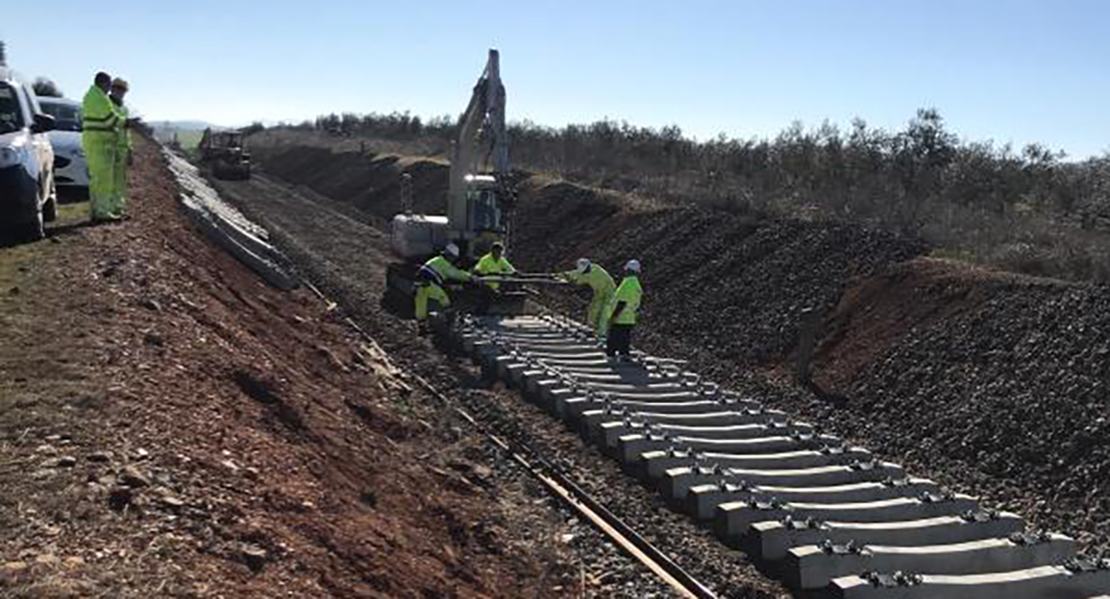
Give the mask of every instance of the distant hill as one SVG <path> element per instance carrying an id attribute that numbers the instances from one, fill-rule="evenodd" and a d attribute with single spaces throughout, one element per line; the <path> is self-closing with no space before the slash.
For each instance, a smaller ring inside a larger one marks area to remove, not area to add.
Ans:
<path id="1" fill-rule="evenodd" d="M 224 129 L 224 127 L 200 120 L 177 120 L 173 121 L 167 120 L 155 121 L 148 122 L 150 126 L 157 130 L 159 129 L 183 131 L 201 131 L 210 127 L 214 129 Z"/>
<path id="2" fill-rule="evenodd" d="M 153 130 L 155 139 L 163 143 L 169 143 L 176 139 L 183 149 L 190 151 L 195 149 L 200 140 L 203 131 L 210 127 L 215 130 L 228 129 L 221 126 L 198 120 L 185 120 L 173 121 L 166 120 L 162 121 L 153 121 L 149 123 Z"/>

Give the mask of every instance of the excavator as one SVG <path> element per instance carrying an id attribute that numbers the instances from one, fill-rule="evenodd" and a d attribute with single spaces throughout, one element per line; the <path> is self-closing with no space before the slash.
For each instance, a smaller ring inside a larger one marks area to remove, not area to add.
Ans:
<path id="1" fill-rule="evenodd" d="M 396 301 L 412 305 L 416 272 L 423 262 L 441 251 L 451 242 L 460 248 L 461 267 L 470 267 L 499 240 L 508 248 L 510 220 L 515 195 L 510 180 L 509 146 L 505 126 L 505 90 L 500 77 L 499 52 L 491 48 L 485 68 L 474 87 L 470 101 L 462 117 L 457 139 L 452 142 L 449 181 L 445 215 L 413 214 L 411 199 L 406 199 L 407 175 L 402 175 L 402 206 L 405 211 L 393 218 L 391 225 L 391 247 L 399 261 L 387 266 L 387 288 Z M 503 289 L 494 303 L 482 302 L 483 308 L 492 314 L 523 314 L 526 292 L 511 287 L 514 282 L 549 282 L 550 277 L 522 275 L 505 281 L 511 284 Z M 452 294 L 452 302 L 463 310 L 478 303 L 464 289 Z"/>

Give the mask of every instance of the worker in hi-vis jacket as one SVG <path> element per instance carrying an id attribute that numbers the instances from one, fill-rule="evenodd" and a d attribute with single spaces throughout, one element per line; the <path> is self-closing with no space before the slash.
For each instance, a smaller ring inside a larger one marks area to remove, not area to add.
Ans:
<path id="1" fill-rule="evenodd" d="M 482 256 L 474 267 L 473 272 L 476 276 L 501 275 L 501 276 L 514 274 L 516 271 L 510 262 L 503 256 L 504 250 L 504 245 L 500 242 L 496 242 L 492 244 L 490 252 Z M 494 281 L 490 281 L 485 283 L 488 288 L 497 291 L 500 287 L 500 283 Z"/>
<path id="2" fill-rule="evenodd" d="M 624 276 L 621 283 L 612 296 L 607 311 L 608 334 L 606 348 L 606 353 L 611 357 L 631 355 L 632 332 L 637 322 L 637 315 L 642 299 L 642 289 L 639 279 L 641 271 L 641 263 L 634 259 L 628 261 L 624 268 Z"/>
<path id="3" fill-rule="evenodd" d="M 121 120 L 121 125 L 117 131 L 117 144 L 113 174 L 114 180 L 110 211 L 117 216 L 121 217 L 126 216 L 127 202 L 127 174 L 132 161 L 132 155 L 133 147 L 130 132 L 130 126 L 129 111 L 124 101 L 125 96 L 129 90 L 128 82 L 120 78 L 115 78 L 110 85 L 109 96 Z"/>
<path id="4" fill-rule="evenodd" d="M 436 301 L 442 310 L 450 306 L 450 300 L 445 288 L 447 281 L 460 281 L 467 282 L 471 280 L 471 274 L 454 266 L 460 257 L 459 247 L 453 243 L 449 243 L 441 254 L 432 258 L 419 268 L 415 283 L 416 288 L 415 299 L 415 316 L 420 334 L 427 332 L 428 302 L 432 300 Z"/>
<path id="5" fill-rule="evenodd" d="M 585 258 L 581 258 L 577 261 L 575 269 L 567 272 L 561 273 L 560 277 L 572 283 L 590 287 L 592 291 L 592 298 L 587 311 L 586 319 L 588 324 L 595 329 L 599 337 L 604 338 L 607 333 L 607 316 L 605 311 L 616 288 L 614 280 L 605 269 Z"/>
<path id="6" fill-rule="evenodd" d="M 500 277 L 515 274 L 516 270 L 504 256 L 504 244 L 498 241 L 493 243 L 489 252 L 482 256 L 472 270 L 474 275 L 478 277 Z M 487 314 L 491 306 L 499 295 L 501 285 L 499 281 L 485 281 L 479 291 L 479 297 L 476 308 L 476 314 Z"/>
<path id="7" fill-rule="evenodd" d="M 90 219 L 94 222 L 118 220 L 122 215 L 115 212 L 114 196 L 116 181 L 115 171 L 120 132 L 125 122 L 108 97 L 112 79 L 107 73 L 99 72 L 95 75 L 94 82 L 85 95 L 82 104 L 82 144 L 89 170 L 89 191 Z"/>

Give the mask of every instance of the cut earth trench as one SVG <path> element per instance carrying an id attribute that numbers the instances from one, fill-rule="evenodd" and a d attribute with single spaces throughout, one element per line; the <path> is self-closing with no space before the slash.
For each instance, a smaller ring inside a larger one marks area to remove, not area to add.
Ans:
<path id="1" fill-rule="evenodd" d="M 723 597 L 789 597 L 787 589 L 761 575 L 742 553 L 719 544 L 709 530 L 699 528 L 682 515 L 669 511 L 656 493 L 626 476 L 611 460 L 564 429 L 538 408 L 520 401 L 516 392 L 499 386 L 490 388 L 478 369 L 460 357 L 446 356 L 427 339 L 417 336 L 412 322 L 393 314 L 383 300 L 389 238 L 379 230 L 353 218 L 350 211 L 304 188 L 296 189 L 260 174 L 248 182 L 213 181 L 220 193 L 269 230 L 271 237 L 324 293 L 338 303 L 398 363 L 425 378 L 448 395 L 457 399 L 473 416 L 501 436 L 524 441 L 691 574 Z M 619 596 L 649 596 L 660 583 L 645 575 L 607 592 Z"/>
<path id="2" fill-rule="evenodd" d="M 1110 380 L 1110 289 L 996 272 L 932 257 L 923 242 L 846 223 L 793 220 L 694 204 L 671 205 L 538 175 L 523 176 L 510 255 L 519 269 L 538 271 L 566 268 L 584 255 L 616 271 L 624 260 L 635 256 L 645 264 L 646 301 L 636 343 L 651 354 L 689 359 L 691 369 L 855 443 L 959 491 L 981 496 L 985 505 L 1020 513 L 1035 527 L 1072 534 L 1092 553 L 1104 555 L 1110 546 L 1110 413 L 1106 393 Z M 252 137 L 252 151 L 263 168 L 307 198 L 369 226 L 380 239 L 388 219 L 399 210 L 398 180 L 402 171 L 413 175 L 417 211 L 441 212 L 448 168 L 436 160 L 352 152 L 328 136 L 278 131 Z M 814 385 L 802 389 L 789 381 L 804 309 L 825 312 L 812 367 Z M 565 291 L 543 299 L 550 307 L 579 315 L 586 299 L 580 293 Z M 322 256 L 346 243 L 336 238 Z"/>

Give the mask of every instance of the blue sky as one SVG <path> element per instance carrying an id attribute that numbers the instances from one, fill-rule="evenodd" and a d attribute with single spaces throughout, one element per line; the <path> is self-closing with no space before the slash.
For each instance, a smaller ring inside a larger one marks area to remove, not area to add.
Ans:
<path id="1" fill-rule="evenodd" d="M 1037 140 L 1079 159 L 1110 150 L 1110 34 L 1110 2 L 1094 0 L 1027 1 L 780 0 L 776 2 L 627 1 L 439 2 L 303 1 L 143 1 L 85 2 L 55 0 L 48 15 L 40 2 L 5 2 L 0 28 L 11 66 L 27 76 L 50 75 L 71 97 L 82 94 L 97 68 L 120 74 L 133 84 L 129 102 L 149 118 L 199 118 L 222 124 L 241 124 L 256 119 L 305 119 L 324 112 L 408 110 L 426 116 L 461 112 L 490 46 L 501 49 L 509 118 L 554 125 L 610 118 L 648 126 L 676 125 L 703 140 L 722 132 L 734 137 L 773 136 L 796 119 L 814 127 L 827 119 L 846 128 L 854 116 L 885 128 L 899 128 L 920 107 L 936 107 L 961 138 L 1023 144 Z"/>

